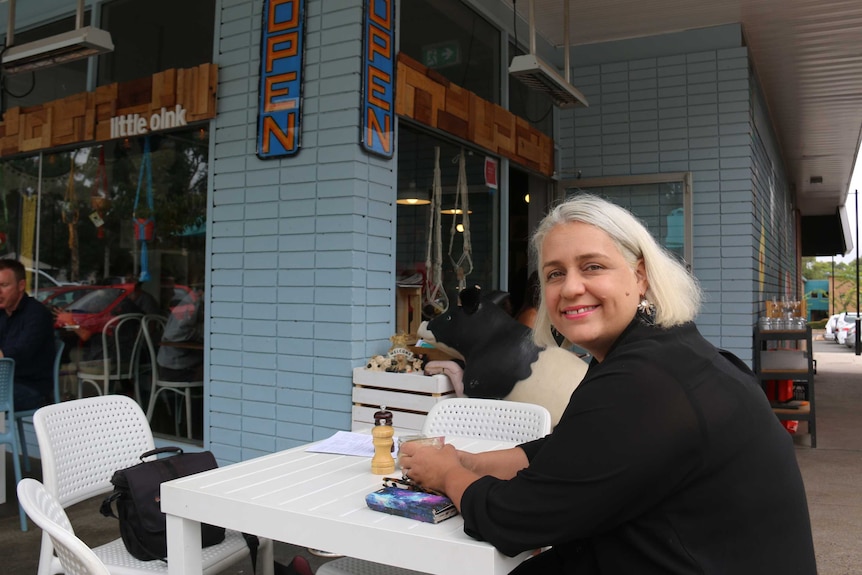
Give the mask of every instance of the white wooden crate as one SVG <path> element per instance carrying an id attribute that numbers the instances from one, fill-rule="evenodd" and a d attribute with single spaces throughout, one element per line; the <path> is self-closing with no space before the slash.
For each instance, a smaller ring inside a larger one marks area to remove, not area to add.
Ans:
<path id="1" fill-rule="evenodd" d="M 442 374 L 431 376 L 413 373 L 394 373 L 368 370 L 360 366 L 353 370 L 353 416 L 352 429 L 356 431 L 369 428 L 374 424 L 373 414 L 382 406 L 393 413 L 393 424 L 396 434 L 415 433 L 421 430 L 426 414 L 434 404 L 444 399 L 456 396 L 449 378 Z"/>

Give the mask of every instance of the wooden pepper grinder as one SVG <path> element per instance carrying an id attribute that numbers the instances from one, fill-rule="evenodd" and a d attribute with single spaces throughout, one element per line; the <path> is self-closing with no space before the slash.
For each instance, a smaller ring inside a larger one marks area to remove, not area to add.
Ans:
<path id="1" fill-rule="evenodd" d="M 380 475 L 392 474 L 395 470 L 395 462 L 391 453 L 393 448 L 393 439 L 394 431 L 392 425 L 392 413 L 386 410 L 385 406 L 381 406 L 380 411 L 375 412 L 374 417 L 375 423 L 372 429 L 373 442 L 375 449 L 375 453 L 372 459 L 371 466 L 372 473 Z"/>

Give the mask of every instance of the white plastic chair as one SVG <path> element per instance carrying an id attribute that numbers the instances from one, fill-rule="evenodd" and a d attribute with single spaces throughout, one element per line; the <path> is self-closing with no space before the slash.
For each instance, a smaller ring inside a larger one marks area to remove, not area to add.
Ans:
<path id="1" fill-rule="evenodd" d="M 422 434 L 428 436 L 448 435 L 460 437 L 478 438 L 522 443 L 543 437 L 551 432 L 551 415 L 546 408 L 537 404 L 467 397 L 447 399 L 436 403 L 429 412 L 423 424 Z"/>
<path id="2" fill-rule="evenodd" d="M 423 425 L 422 434 L 428 436 L 450 436 L 476 438 L 522 443 L 543 437 L 551 432 L 551 413 L 544 407 L 536 404 L 477 398 L 454 398 L 437 402 L 428 413 Z M 413 570 L 403 569 L 350 557 L 344 557 L 324 564 L 317 570 L 317 575 L 424 575 Z"/>
<path id="3" fill-rule="evenodd" d="M 148 422 L 152 420 L 157 398 L 163 392 L 170 391 L 183 401 L 185 408 L 186 430 L 186 437 L 192 440 L 192 389 L 203 389 L 204 381 L 175 381 L 165 380 L 160 377 L 157 359 L 158 347 L 163 335 L 167 320 L 163 317 L 158 315 L 146 315 L 142 320 L 142 330 L 146 347 L 150 356 L 151 379 L 150 394 L 146 413 Z M 175 433 L 179 436 L 179 410 L 175 415 Z"/>
<path id="4" fill-rule="evenodd" d="M 101 333 L 102 345 L 102 359 L 91 362 L 80 362 L 78 373 L 78 398 L 83 397 L 83 388 L 85 383 L 93 387 L 99 395 L 109 395 L 111 383 L 127 380 L 136 380 L 137 376 L 135 359 L 142 339 L 141 332 L 141 319 L 144 314 L 136 313 L 129 313 L 116 316 L 106 323 Z M 129 334 L 133 339 L 130 347 L 128 338 Z M 135 390 L 139 389 L 136 383 Z"/>
<path id="5" fill-rule="evenodd" d="M 17 489 L 18 500 L 33 522 L 39 526 L 50 540 L 57 553 L 63 572 L 67 575 L 111 575 L 110 571 L 94 552 L 76 536 L 64 510 L 56 498 L 51 495 L 38 480 L 26 478 L 18 482 Z"/>
<path id="6" fill-rule="evenodd" d="M 110 479 L 115 471 L 137 464 L 141 454 L 154 448 L 154 440 L 145 415 L 139 405 L 131 398 L 120 395 L 106 395 L 65 402 L 40 408 L 33 417 L 41 455 L 44 486 L 63 508 L 113 490 Z M 130 556 L 120 538 L 92 550 L 113 575 L 140 575 L 146 573 L 167 573 L 167 564 L 161 561 L 140 561 Z M 224 542 L 201 550 L 205 575 L 218 573 L 248 556 L 248 547 L 241 533 L 228 530 Z M 38 575 L 51 575 L 64 572 L 61 562 L 54 554 L 54 546 L 48 534 L 43 532 Z M 258 557 L 262 575 L 272 575 L 272 546 L 269 540 L 261 539 Z"/>

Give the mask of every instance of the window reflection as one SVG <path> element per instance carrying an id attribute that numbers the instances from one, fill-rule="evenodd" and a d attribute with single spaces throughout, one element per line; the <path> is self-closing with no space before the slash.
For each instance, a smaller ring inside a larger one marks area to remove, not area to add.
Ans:
<path id="1" fill-rule="evenodd" d="M 400 33 L 400 51 L 421 63 L 433 69 L 449 80 L 491 102 L 500 103 L 500 34 L 498 30 L 459 0 L 412 0 L 399 4 L 402 13 L 399 19 Z"/>
<path id="2" fill-rule="evenodd" d="M 124 293 L 122 289 L 114 288 L 105 288 L 101 289 L 94 289 L 82 297 L 70 307 L 68 309 L 70 313 L 95 313 L 102 312 L 107 306 Z"/>
<path id="3" fill-rule="evenodd" d="M 466 285 L 478 285 L 487 290 L 497 286 L 497 263 L 499 259 L 498 222 L 498 193 L 485 185 L 484 172 L 485 154 L 433 136 L 426 132 L 409 127 L 402 120 L 399 135 L 398 174 L 398 191 L 419 190 L 431 193 L 435 160 L 435 147 L 440 147 L 440 164 L 442 195 L 441 233 L 440 250 L 442 254 L 443 286 L 452 305 L 457 302 L 458 262 L 464 252 L 464 232 L 457 229 L 464 219 L 461 214 L 452 212 L 455 208 L 460 154 L 465 151 L 465 169 L 468 193 L 472 270 L 465 279 Z M 412 282 L 420 285 L 426 274 L 426 259 L 430 248 L 434 254 L 437 248 L 433 241 L 429 244 L 430 204 L 397 205 L 397 244 L 396 266 L 399 285 Z"/>
<path id="4" fill-rule="evenodd" d="M 202 286 L 204 277 L 208 157 L 208 135 L 206 129 L 198 128 L 150 136 L 150 161 L 152 168 L 152 212 L 143 213 L 148 193 L 146 182 L 140 182 L 145 147 L 143 138 L 115 141 L 99 145 L 0 161 L 0 257 L 18 258 L 35 272 L 28 275 L 28 291 L 56 311 L 58 325 L 67 341 L 68 362 L 102 359 L 101 331 L 113 316 L 133 312 L 156 313 L 167 317 L 179 309 L 186 296 Z M 135 239 L 132 216 L 138 196 L 138 216 L 146 215 L 155 221 L 153 238 L 146 243 L 150 280 L 141 282 L 143 242 Z M 154 431 L 173 434 L 176 426 L 173 407 L 162 401 L 157 407 L 152 422 Z M 77 379 L 73 377 L 63 385 L 66 396 L 77 394 Z M 195 410 L 203 409 L 198 401 Z M 202 438 L 199 428 L 195 437 Z"/>
<path id="5" fill-rule="evenodd" d="M 135 0 L 116 0 L 102 4 L 100 27 L 110 32 L 115 46 L 114 52 L 99 57 L 98 85 L 122 82 L 146 77 L 171 68 L 189 68 L 212 60 L 215 8 L 213 0 L 149 0 L 142 2 Z"/>
<path id="6" fill-rule="evenodd" d="M 642 222 L 657 241 L 684 264 L 691 265 L 689 252 L 692 247 L 685 244 L 685 221 L 686 187 L 684 181 L 671 181 L 651 183 L 636 183 L 629 185 L 613 185 L 591 186 L 588 179 L 579 188 L 567 190 L 567 196 L 585 192 L 602 196 L 634 213 Z"/>

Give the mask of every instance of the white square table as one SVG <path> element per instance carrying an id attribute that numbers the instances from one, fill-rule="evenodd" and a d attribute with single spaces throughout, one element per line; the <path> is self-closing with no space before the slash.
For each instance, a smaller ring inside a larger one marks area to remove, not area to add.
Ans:
<path id="1" fill-rule="evenodd" d="M 303 547 L 316 548 L 371 561 L 441 575 L 507 574 L 530 555 L 526 552 L 514 558 L 507 557 L 485 542 L 475 540 L 463 532 L 463 518 L 459 515 L 435 525 L 370 510 L 365 503 L 365 495 L 382 487 L 382 476 L 370 473 L 370 458 L 307 452 L 306 445 L 164 483 L 161 489 L 161 509 L 167 515 L 168 571 L 170 575 L 187 575 L 201 573 L 200 522 L 208 523 Z M 448 442 L 463 450 L 478 452 L 511 447 L 511 442 L 446 437 Z"/>

